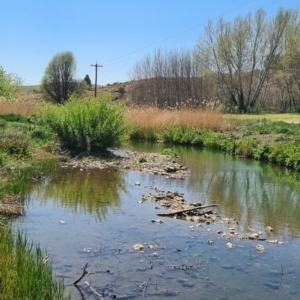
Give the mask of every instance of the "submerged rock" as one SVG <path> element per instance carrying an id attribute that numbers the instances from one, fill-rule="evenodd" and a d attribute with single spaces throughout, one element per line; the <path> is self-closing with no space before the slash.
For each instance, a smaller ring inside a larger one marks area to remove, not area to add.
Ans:
<path id="1" fill-rule="evenodd" d="M 265 230 L 267 231 L 265 232 L 269 232 L 267 233 L 272 232 L 275 230 L 270 226 L 267 226 Z"/>
<path id="2" fill-rule="evenodd" d="M 262 252 L 266 249 L 265 248 L 263 245 L 259 244 L 256 246 L 256 250 Z"/>

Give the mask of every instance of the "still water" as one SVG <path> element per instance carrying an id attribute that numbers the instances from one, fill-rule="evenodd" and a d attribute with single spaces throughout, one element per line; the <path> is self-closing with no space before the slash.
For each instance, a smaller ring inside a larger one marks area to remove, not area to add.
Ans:
<path id="1" fill-rule="evenodd" d="M 192 148 L 177 147 L 173 149 L 180 155 L 179 162 L 189 167 L 191 172 L 185 180 L 175 180 L 156 175 L 119 171 L 112 168 L 104 169 L 88 169 L 82 171 L 78 168 L 63 168 L 45 177 L 44 181 L 34 185 L 27 199 L 27 214 L 16 221 L 16 227 L 25 229 L 30 239 L 39 244 L 51 255 L 49 261 L 53 266 L 56 277 L 64 278 L 64 283 L 75 299 L 98 299 L 84 285 L 84 281 L 89 281 L 91 285 L 107 299 L 115 297 L 125 299 L 300 299 L 300 264 L 299 260 L 300 244 L 300 188 L 285 180 L 283 169 L 231 157 L 223 154 Z M 196 227 L 195 223 L 171 218 L 161 218 L 164 222 L 160 224 L 152 223 L 150 219 L 157 219 L 157 213 L 162 211 L 157 203 L 145 202 L 139 205 L 142 196 L 151 192 L 155 195 L 154 187 L 183 193 L 187 201 L 205 204 L 219 204 L 217 211 L 221 218 L 218 223 Z M 240 233 L 247 233 L 250 228 L 263 232 L 262 236 L 268 239 L 283 241 L 284 245 L 270 244 L 264 241 L 241 240 L 235 237 L 229 240 L 235 246 L 229 250 L 225 245 L 228 241 L 216 233 L 220 230 L 227 231 L 229 226 L 221 220 L 226 217 L 235 219 L 239 223 L 237 228 Z M 162 145 L 136 144 L 131 147 L 137 151 L 162 152 Z M 78 285 L 82 294 L 72 284 L 81 274 L 87 261 L 87 271 L 93 273 L 82 280 Z M 135 252 L 132 247 L 135 243 L 142 243 L 146 248 L 141 252 Z M 266 248 L 263 253 L 256 251 L 256 244 L 261 244 Z M 274 233 L 264 233 L 267 226 L 274 227 Z M 195 226 L 193 232 L 189 228 L 191 224 Z M 207 244 L 208 239 L 212 240 L 214 244 Z M 140 186 L 135 185 L 136 180 L 140 182 Z M 147 247 L 152 244 L 153 250 Z"/>

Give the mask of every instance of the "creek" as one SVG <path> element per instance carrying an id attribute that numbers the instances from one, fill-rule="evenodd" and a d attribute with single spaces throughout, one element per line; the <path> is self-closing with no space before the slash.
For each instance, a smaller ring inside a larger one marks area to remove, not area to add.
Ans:
<path id="1" fill-rule="evenodd" d="M 184 179 L 168 179 L 160 175 L 117 170 L 113 168 L 92 169 L 62 168 L 44 177 L 42 181 L 33 184 L 31 191 L 26 198 L 26 214 L 16 220 L 14 227 L 24 229 L 30 239 L 39 244 L 49 253 L 55 276 L 63 279 L 74 300 L 98 298 L 83 285 L 86 280 L 100 293 L 104 292 L 104 298 L 145 299 L 300 299 L 299 283 L 300 265 L 298 257 L 300 248 L 300 188 L 284 180 L 284 169 L 227 155 L 189 147 L 172 147 L 179 155 L 178 162 L 190 168 L 190 175 Z M 220 204 L 215 210 L 220 217 L 217 222 L 198 226 L 194 222 L 167 217 L 159 217 L 164 222 L 160 224 L 150 221 L 158 218 L 157 213 L 165 211 L 158 203 L 147 201 L 139 203 L 143 195 L 155 192 L 154 187 L 164 190 L 183 193 L 186 201 L 207 204 Z M 221 236 L 218 231 L 228 232 L 228 219 L 237 221 L 236 229 L 241 235 L 252 230 L 261 231 L 264 239 L 281 241 L 284 245 L 270 244 L 263 240 L 240 239 L 234 234 L 229 240 Z M 148 151 L 161 153 L 164 145 L 156 144 L 136 143 L 129 146 L 136 151 Z M 71 284 L 81 275 L 87 261 L 87 271 L 93 273 L 78 283 L 83 295 Z M 135 251 L 132 246 L 139 243 L 144 245 L 144 251 Z M 261 252 L 256 250 L 257 243 L 263 245 L 266 251 Z M 269 225 L 275 230 L 269 234 L 264 230 Z M 225 245 L 229 241 L 234 245 L 230 250 Z"/>

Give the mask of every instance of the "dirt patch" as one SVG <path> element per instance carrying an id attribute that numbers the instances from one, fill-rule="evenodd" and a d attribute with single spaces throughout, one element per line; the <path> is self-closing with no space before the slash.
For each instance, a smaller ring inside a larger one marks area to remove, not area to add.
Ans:
<path id="1" fill-rule="evenodd" d="M 24 206 L 19 195 L 16 195 L 12 196 L 6 196 L 0 203 L 0 213 L 5 215 L 18 216 L 24 215 L 25 211 Z"/>

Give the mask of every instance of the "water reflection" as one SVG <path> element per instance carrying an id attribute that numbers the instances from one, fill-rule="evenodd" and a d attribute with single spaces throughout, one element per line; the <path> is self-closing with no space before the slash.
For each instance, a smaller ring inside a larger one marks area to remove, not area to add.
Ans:
<path id="1" fill-rule="evenodd" d="M 122 173 L 112 168 L 104 169 L 87 169 L 83 170 L 78 168 L 62 168 L 61 171 L 57 172 L 46 178 L 43 184 L 36 184 L 30 196 L 35 199 L 40 199 L 41 205 L 46 205 L 47 202 L 51 201 L 64 208 L 68 208 L 74 213 L 88 214 L 93 215 L 100 221 L 107 218 L 108 208 L 120 208 L 120 194 L 126 192 L 126 186 L 123 175 Z"/>
<path id="2" fill-rule="evenodd" d="M 128 172 L 124 173 L 110 169 L 98 170 L 62 169 L 46 178 L 45 182 L 36 184 L 32 189 L 26 215 L 15 225 L 26 228 L 28 234 L 51 254 L 56 276 L 64 276 L 67 287 L 72 293 L 75 300 L 82 299 L 78 291 L 71 285 L 82 273 L 83 266 L 89 261 L 89 271 L 94 274 L 85 280 L 92 280 L 93 287 L 98 291 L 105 291 L 105 299 L 115 294 L 124 299 L 201 299 L 299 299 L 299 284 L 300 266 L 297 262 L 300 248 L 299 238 L 286 238 L 287 235 L 294 237 L 299 235 L 299 192 L 295 186 L 279 178 L 284 170 L 257 163 L 238 159 L 222 154 L 192 148 L 176 147 L 176 151 L 180 156 L 180 162 L 190 167 L 191 175 L 184 180 L 173 180 L 157 175 Z M 138 204 L 144 194 L 154 193 L 152 187 L 159 187 L 166 190 L 183 192 L 188 201 L 220 204 L 219 215 L 236 218 L 244 229 L 250 226 L 260 230 L 270 224 L 275 230 L 269 237 L 285 242 L 283 246 L 269 244 L 265 241 L 259 241 L 267 249 L 263 254 L 255 250 L 258 241 L 242 240 L 232 237 L 233 249 L 227 249 L 225 245 L 228 241 L 215 232 L 219 230 L 229 230 L 226 224 L 203 224 L 192 231 L 188 228 L 195 223 L 164 217 L 162 225 L 150 222 L 161 211 L 154 209 L 159 204 L 148 201 Z M 141 144 L 135 146 L 135 150 L 161 152 L 163 146 L 158 144 L 150 145 Z M 132 245 L 142 243 L 146 248 L 141 252 L 133 251 Z M 83 290 L 84 295 L 88 299 L 94 296 Z M 65 226 L 58 222 L 62 218 L 66 221 Z M 135 181 L 139 181 L 141 186 L 134 185 Z M 147 288 L 143 287 L 143 282 L 147 282 Z M 208 239 L 213 240 L 212 244 L 207 243 Z"/>
<path id="3" fill-rule="evenodd" d="M 204 203 L 216 203 L 220 205 L 219 210 L 221 214 L 235 218 L 245 230 L 249 227 L 257 226 L 264 227 L 271 225 L 278 234 L 286 234 L 292 236 L 297 236 L 300 232 L 300 202 L 299 185 L 292 184 L 284 180 L 285 169 L 265 164 L 232 157 L 226 154 L 222 154 L 200 149 L 188 147 L 172 147 L 180 157 L 180 163 L 188 166 L 191 171 L 191 176 L 187 178 L 184 188 L 189 200 Z M 148 150 L 161 152 L 164 146 L 159 144 L 136 144 L 133 146 L 143 152 Z"/>

